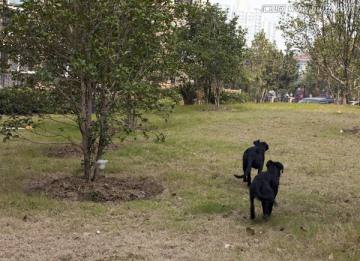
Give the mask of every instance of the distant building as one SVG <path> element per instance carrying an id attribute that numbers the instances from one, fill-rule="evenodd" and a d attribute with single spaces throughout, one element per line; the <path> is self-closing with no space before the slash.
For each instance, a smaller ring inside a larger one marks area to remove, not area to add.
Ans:
<path id="1" fill-rule="evenodd" d="M 238 10 L 249 11 L 251 10 L 251 6 L 249 0 L 234 0 L 233 4 L 234 8 L 234 10 Z"/>
<path id="2" fill-rule="evenodd" d="M 3 88 L 9 87 L 20 84 L 20 83 L 21 82 L 16 79 L 14 79 L 10 73 L 6 73 L 4 74 L 0 74 L 0 89 Z M 2 6 L 10 6 L 14 7 L 17 5 L 19 5 L 24 1 L 20 0 L 2 0 L 4 1 L 0 1 L 0 8 L 2 8 Z M 12 65 L 11 63 L 10 70 L 13 71 L 20 71 L 20 66 L 17 64 L 13 63 Z M 7 53 L 0 53 L 0 57 L 1 61 L 6 62 L 8 58 L 8 57 Z M 4 26 L 7 22 L 7 18 L 8 17 L 4 16 L 0 18 L 1 23 L 0 27 Z"/>
<path id="3" fill-rule="evenodd" d="M 3 0 L 4 4 L 13 5 L 18 5 L 22 3 L 24 1 L 22 0 L 6 0 L 8 1 L 5 0 L 4 2 Z"/>
<path id="4" fill-rule="evenodd" d="M 262 31 L 264 31 L 266 37 L 270 42 L 274 42 L 276 39 L 276 22 L 264 19 L 261 9 L 257 8 L 252 8 L 250 4 L 249 0 L 234 0 L 233 4 L 232 6 L 226 5 L 218 5 L 223 9 L 229 11 L 228 16 L 230 20 L 236 16 L 238 17 L 238 25 L 247 30 L 246 39 L 246 44 L 251 47 L 251 43 L 255 35 Z M 212 1 L 215 5 L 218 2 L 215 0 Z"/>
<path id="5" fill-rule="evenodd" d="M 311 60 L 311 56 L 310 55 L 306 53 L 301 53 L 299 52 L 293 57 L 297 60 L 298 64 L 298 76 L 299 74 L 298 83 L 301 80 L 302 76 L 306 71 L 307 65 L 310 60 Z"/>
<path id="6" fill-rule="evenodd" d="M 208 2 L 205 0 L 174 0 L 174 2 L 175 4 L 184 3 L 192 4 L 200 2 L 200 3 L 203 2 Z"/>

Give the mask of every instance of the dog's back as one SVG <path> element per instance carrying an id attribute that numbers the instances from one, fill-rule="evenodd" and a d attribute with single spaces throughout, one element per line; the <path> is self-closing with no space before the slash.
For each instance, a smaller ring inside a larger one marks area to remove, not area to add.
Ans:
<path id="1" fill-rule="evenodd" d="M 272 211 L 272 208 L 275 202 L 275 198 L 276 198 L 278 191 L 280 175 L 283 170 L 283 164 L 269 160 L 266 165 L 267 167 L 267 171 L 261 173 L 256 176 L 253 181 L 249 189 L 250 199 L 250 213 L 251 219 L 255 219 L 255 212 L 254 199 L 256 198 L 262 202 L 263 214 L 263 219 L 268 220 Z"/>
<path id="2" fill-rule="evenodd" d="M 252 197 L 256 198 L 261 201 L 268 200 L 272 202 L 276 201 L 275 200 L 275 194 L 273 189 L 271 185 L 269 184 L 273 183 L 272 178 L 273 175 L 269 174 L 267 171 L 259 174 L 254 178 L 252 183 L 249 189 L 249 192 Z"/>
<path id="3" fill-rule="evenodd" d="M 259 140 L 257 140 L 253 142 L 254 146 L 249 148 L 244 152 L 243 157 L 243 170 L 244 174 L 242 175 L 235 175 L 235 177 L 239 178 L 243 178 L 243 181 L 248 183 L 248 186 L 252 185 L 251 184 L 251 168 L 253 168 L 257 169 L 259 174 L 262 170 L 264 165 L 265 156 L 265 152 L 269 147 L 267 143 L 266 142 L 262 142 Z"/>

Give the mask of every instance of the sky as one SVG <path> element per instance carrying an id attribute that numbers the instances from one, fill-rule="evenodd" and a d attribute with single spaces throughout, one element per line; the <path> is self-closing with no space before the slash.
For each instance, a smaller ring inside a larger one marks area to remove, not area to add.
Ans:
<path id="1" fill-rule="evenodd" d="M 287 10 L 289 7 L 288 0 L 248 0 L 249 3 L 251 7 L 255 7 L 260 9 L 262 10 L 266 9 L 266 7 L 270 8 L 276 5 L 286 5 Z M 278 48 L 285 50 L 285 41 L 281 34 L 282 34 L 280 30 L 277 30 L 276 35 L 276 41 Z M 280 13 L 269 13 L 263 12 L 263 15 L 264 19 L 273 21 L 277 23 L 279 20 Z M 233 3 L 237 0 L 211 0 L 212 3 L 217 3 L 222 4 L 233 5 Z M 242 1 L 247 1 L 245 0 L 239 0 Z"/>

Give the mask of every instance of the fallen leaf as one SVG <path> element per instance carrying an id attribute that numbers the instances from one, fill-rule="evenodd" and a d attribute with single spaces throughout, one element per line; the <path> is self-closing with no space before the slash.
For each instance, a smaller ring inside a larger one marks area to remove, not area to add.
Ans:
<path id="1" fill-rule="evenodd" d="M 300 229 L 306 232 L 307 232 L 309 231 L 302 226 L 300 226 Z"/>
<path id="2" fill-rule="evenodd" d="M 251 227 L 246 227 L 246 232 L 251 235 L 254 235 L 255 233 L 255 229 Z"/>

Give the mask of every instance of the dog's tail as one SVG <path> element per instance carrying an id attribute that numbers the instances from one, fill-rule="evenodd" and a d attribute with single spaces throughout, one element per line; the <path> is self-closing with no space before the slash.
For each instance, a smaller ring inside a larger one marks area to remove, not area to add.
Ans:
<path id="1" fill-rule="evenodd" d="M 239 179 L 243 178 L 245 175 L 246 174 L 240 175 L 234 174 L 234 178 L 235 177 Z"/>

